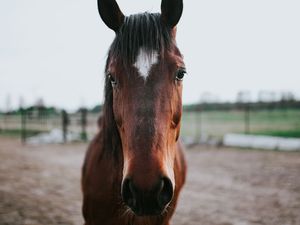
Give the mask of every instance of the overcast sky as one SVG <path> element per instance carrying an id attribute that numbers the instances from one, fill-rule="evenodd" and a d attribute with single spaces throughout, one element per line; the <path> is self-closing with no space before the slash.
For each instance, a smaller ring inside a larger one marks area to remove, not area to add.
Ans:
<path id="1" fill-rule="evenodd" d="M 223 101 L 232 101 L 236 99 L 236 93 L 241 90 L 251 91 L 252 100 L 256 100 L 259 90 L 276 91 L 293 91 L 299 99 L 300 92 L 300 0 L 209 0 L 205 1 L 185 0 L 184 14 L 178 26 L 177 43 L 184 56 L 188 72 L 184 82 L 184 103 L 193 103 L 199 101 L 204 93 L 212 93 Z M 5 110 L 9 101 L 12 108 L 18 106 L 21 98 L 26 105 L 32 104 L 38 98 L 42 97 L 47 105 L 53 105 L 70 109 L 74 109 L 82 105 L 90 107 L 103 101 L 103 72 L 108 48 L 115 34 L 105 26 L 99 18 L 96 0 L 0 0 L 0 109 Z M 160 11 L 160 0 L 118 0 L 120 7 L 125 15 L 146 11 L 155 12 Z"/>

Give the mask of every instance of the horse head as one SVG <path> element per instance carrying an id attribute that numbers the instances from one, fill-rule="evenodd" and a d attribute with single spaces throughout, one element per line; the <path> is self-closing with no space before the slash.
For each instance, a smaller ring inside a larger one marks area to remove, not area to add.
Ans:
<path id="1" fill-rule="evenodd" d="M 113 119 L 119 134 L 123 158 L 123 177 L 121 192 L 124 203 L 137 215 L 158 215 L 164 212 L 173 197 L 176 186 L 174 168 L 176 151 L 180 128 L 182 109 L 182 81 L 185 74 L 185 67 L 182 56 L 176 44 L 176 26 L 182 14 L 183 5 L 182 0 L 162 0 L 161 7 L 161 13 L 154 14 L 150 13 L 137 14 L 126 17 L 121 11 L 117 3 L 113 0 L 98 0 L 98 6 L 100 15 L 105 24 L 117 34 L 110 48 L 106 68 L 106 92 L 110 94 L 106 98 L 111 98 Z"/>

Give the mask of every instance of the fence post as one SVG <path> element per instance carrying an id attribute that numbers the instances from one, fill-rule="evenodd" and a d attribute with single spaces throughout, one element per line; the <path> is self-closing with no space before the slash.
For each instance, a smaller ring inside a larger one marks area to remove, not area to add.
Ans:
<path id="1" fill-rule="evenodd" d="M 87 109 L 83 108 L 81 110 L 81 126 L 82 130 L 81 133 L 81 137 L 82 141 L 87 141 L 87 134 L 86 130 L 87 122 Z"/>
<path id="2" fill-rule="evenodd" d="M 245 134 L 250 134 L 250 103 L 245 103 Z"/>
<path id="3" fill-rule="evenodd" d="M 69 123 L 69 118 L 68 113 L 64 110 L 62 110 L 62 128 L 63 142 L 66 143 L 67 141 L 67 136 L 68 128 L 67 130 Z"/>
<path id="4" fill-rule="evenodd" d="M 26 132 L 26 109 L 21 108 L 21 139 L 23 144 L 27 143 L 26 142 L 26 135 L 27 137 Z"/>
<path id="5" fill-rule="evenodd" d="M 200 103 L 199 106 L 197 106 L 195 117 L 196 119 L 195 123 L 196 127 L 196 132 L 195 137 L 196 135 L 195 140 L 196 144 L 199 144 L 202 134 L 202 118 L 201 120 L 202 114 L 202 109 Z"/>

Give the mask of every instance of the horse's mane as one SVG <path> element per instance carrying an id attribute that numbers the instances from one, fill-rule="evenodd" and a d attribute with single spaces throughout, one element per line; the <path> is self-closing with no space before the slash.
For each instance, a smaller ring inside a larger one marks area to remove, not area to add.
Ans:
<path id="1" fill-rule="evenodd" d="M 140 49 L 143 48 L 150 56 L 154 51 L 160 53 L 163 57 L 163 52 L 171 47 L 172 43 L 171 32 L 170 28 L 164 25 L 161 20 L 161 15 L 158 13 L 147 13 L 137 14 L 126 17 L 124 23 L 116 34 L 115 38 L 110 47 L 105 70 L 107 72 L 108 65 L 110 58 L 120 59 L 125 69 L 127 68 L 135 62 Z M 112 86 L 107 76 L 105 78 L 105 87 L 104 91 L 105 97 L 103 109 L 102 125 L 101 127 L 104 137 L 104 149 L 111 152 L 116 156 L 118 155 L 118 151 L 121 147 L 121 142 L 113 114 L 113 105 Z"/>
<path id="2" fill-rule="evenodd" d="M 160 13 L 154 13 L 145 13 L 132 15 L 125 18 L 124 24 L 120 28 L 120 30 L 116 34 L 116 36 L 111 46 L 109 51 L 109 55 L 115 58 L 120 58 L 125 66 L 128 65 L 132 65 L 135 61 L 140 49 L 143 48 L 146 52 L 150 54 L 154 51 L 160 53 L 165 50 L 169 48 L 172 42 L 170 34 L 170 29 L 162 23 Z"/>

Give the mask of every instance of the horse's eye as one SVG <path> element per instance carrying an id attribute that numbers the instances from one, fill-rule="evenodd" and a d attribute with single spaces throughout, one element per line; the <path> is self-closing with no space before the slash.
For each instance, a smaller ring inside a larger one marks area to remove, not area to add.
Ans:
<path id="1" fill-rule="evenodd" d="M 186 73 L 186 70 L 183 68 L 181 68 L 177 71 L 176 76 L 176 80 L 178 81 L 182 81 Z"/>
<path id="2" fill-rule="evenodd" d="M 108 77 L 113 87 L 114 86 L 117 84 L 116 80 L 112 74 L 108 74 Z"/>

